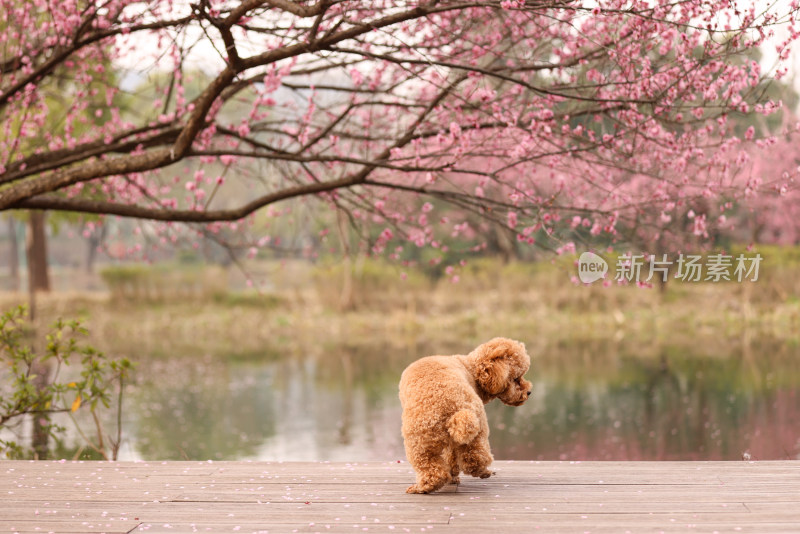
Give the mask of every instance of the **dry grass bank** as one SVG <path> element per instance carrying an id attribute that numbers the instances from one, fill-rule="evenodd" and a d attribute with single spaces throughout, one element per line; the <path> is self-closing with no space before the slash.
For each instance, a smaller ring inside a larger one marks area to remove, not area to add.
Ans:
<path id="1" fill-rule="evenodd" d="M 472 262 L 459 271 L 460 283 L 409 270 L 404 277 L 399 268 L 370 261 L 345 269 L 342 263 L 325 266 L 253 264 L 247 268 L 265 290 L 232 292 L 223 288 L 240 285 L 235 273 L 199 273 L 195 266 L 185 274 L 170 271 L 167 285 L 163 266 L 151 271 L 137 268 L 136 275 L 117 276 L 127 284 L 124 291 L 114 286 L 106 293 L 59 292 L 40 296 L 36 304 L 41 322 L 48 323 L 59 317 L 83 317 L 92 334 L 92 341 L 99 349 L 128 356 L 184 354 L 195 352 L 206 355 L 255 354 L 309 346 L 376 345 L 423 346 L 438 350 L 463 350 L 487 338 L 499 335 L 521 338 L 539 353 L 550 354 L 567 345 L 613 345 L 644 355 L 659 355 L 663 347 L 691 347 L 702 343 L 709 353 L 729 354 L 745 344 L 756 343 L 790 347 L 800 344 L 800 261 L 784 253 L 790 259 L 764 267 L 757 282 L 670 284 L 665 290 L 624 287 L 576 286 L 570 282 L 571 260 L 549 263 L 504 265 L 491 259 Z M 26 301 L 25 295 L 0 293 L 0 310 Z M 223 276 L 231 277 L 226 284 L 219 284 Z"/>

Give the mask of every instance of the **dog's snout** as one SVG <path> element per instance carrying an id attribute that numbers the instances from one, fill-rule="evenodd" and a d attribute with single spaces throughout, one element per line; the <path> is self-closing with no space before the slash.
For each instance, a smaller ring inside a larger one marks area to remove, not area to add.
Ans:
<path id="1" fill-rule="evenodd" d="M 530 390 L 527 391 L 527 396 L 530 397 L 532 393 L 532 391 Z"/>

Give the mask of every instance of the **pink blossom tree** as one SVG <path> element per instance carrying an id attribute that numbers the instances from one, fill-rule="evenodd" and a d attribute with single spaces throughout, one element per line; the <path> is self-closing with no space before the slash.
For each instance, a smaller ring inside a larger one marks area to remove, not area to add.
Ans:
<path id="1" fill-rule="evenodd" d="M 359 226 L 373 226 L 372 251 L 400 254 L 405 246 L 442 246 L 442 241 L 480 232 L 473 217 L 503 225 L 518 241 L 571 251 L 575 236 L 615 243 L 625 234 L 658 240 L 668 222 L 683 217 L 695 204 L 714 205 L 758 194 L 780 177 L 746 185 L 737 158 L 754 136 L 734 136 L 731 113 L 773 113 L 781 104 L 761 98 L 764 78 L 785 73 L 782 65 L 797 34 L 797 0 L 781 8 L 754 2 L 744 8 L 736 1 L 560 0 L 446 1 L 396 2 L 256 0 L 62 1 L 0 0 L 5 21 L 0 39 L 0 209 L 55 210 L 194 224 L 210 235 L 265 208 L 295 198 L 318 198 Z M 702 214 L 689 225 L 671 226 L 672 239 L 703 235 L 714 220 Z M 746 53 L 762 45 L 776 54 L 776 68 L 768 71 Z"/>
<path id="2" fill-rule="evenodd" d="M 741 177 L 743 201 L 736 205 L 722 221 L 726 223 L 722 230 L 736 241 L 747 243 L 770 243 L 782 245 L 793 245 L 800 244 L 800 190 L 797 186 L 797 177 L 800 166 L 800 152 L 797 148 L 800 129 L 800 121 L 786 127 L 772 140 L 773 144 L 768 151 L 760 150 L 750 150 L 743 158 L 749 171 Z"/>

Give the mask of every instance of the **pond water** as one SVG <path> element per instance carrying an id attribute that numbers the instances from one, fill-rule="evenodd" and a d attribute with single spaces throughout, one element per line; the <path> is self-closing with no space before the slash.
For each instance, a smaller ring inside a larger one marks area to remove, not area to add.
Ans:
<path id="1" fill-rule="evenodd" d="M 606 347 L 563 348 L 535 359 L 529 377 L 534 385 L 532 398 L 517 409 L 494 401 L 486 407 L 491 427 L 490 441 L 496 459 L 607 460 L 800 459 L 800 348 L 753 343 L 749 349 L 722 356 L 666 347 L 657 356 L 645 357 Z M 404 460 L 397 385 L 401 371 L 411 361 L 428 353 L 419 348 L 357 347 L 331 347 L 310 353 L 295 349 L 250 358 L 190 357 L 149 359 L 138 364 L 139 383 L 132 388 L 125 405 L 125 440 L 120 459 L 265 460 Z"/>

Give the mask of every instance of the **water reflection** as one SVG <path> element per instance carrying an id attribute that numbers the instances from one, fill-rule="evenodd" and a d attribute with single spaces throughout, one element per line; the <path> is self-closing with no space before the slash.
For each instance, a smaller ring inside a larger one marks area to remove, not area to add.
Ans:
<path id="1" fill-rule="evenodd" d="M 151 363 L 152 378 L 134 393 L 134 398 L 125 406 L 134 414 L 128 426 L 134 429 L 134 447 L 139 457 L 147 459 L 181 460 L 186 459 L 222 459 L 247 457 L 256 454 L 264 435 L 274 434 L 276 430 L 275 400 L 270 390 L 273 378 L 269 368 L 259 367 L 244 373 L 236 366 L 210 360 L 200 361 L 182 359 L 168 363 Z"/>
<path id="2" fill-rule="evenodd" d="M 532 376 L 534 395 L 522 408 L 509 408 L 496 401 L 488 406 L 493 451 L 498 459 L 600 459 L 607 460 L 672 459 L 741 459 L 746 452 L 754 459 L 796 459 L 800 453 L 800 353 L 796 348 L 770 348 L 768 356 L 754 357 L 751 350 L 725 357 L 665 348 L 658 357 L 645 358 L 616 351 L 604 355 L 602 347 L 561 348 L 558 357 L 536 359 Z M 264 359 L 181 358 L 140 363 L 141 380 L 128 404 L 128 458 L 152 459 L 375 460 L 403 459 L 397 382 L 404 367 L 417 356 L 431 352 L 421 347 L 394 349 L 386 347 L 331 347 L 317 349 L 317 353 L 286 349 Z"/>

